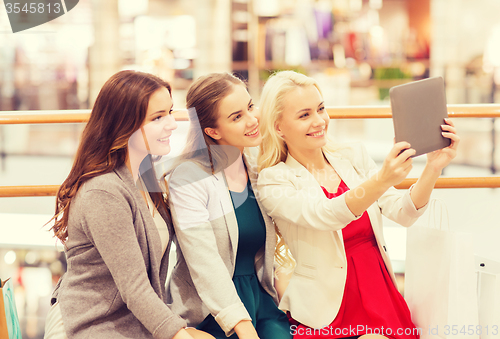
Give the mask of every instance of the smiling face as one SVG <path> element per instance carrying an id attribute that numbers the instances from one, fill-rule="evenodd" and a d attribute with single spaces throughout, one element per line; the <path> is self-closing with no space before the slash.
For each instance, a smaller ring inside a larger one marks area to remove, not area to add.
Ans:
<path id="1" fill-rule="evenodd" d="M 205 128 L 205 133 L 216 141 L 220 145 L 228 145 L 236 147 L 242 151 L 244 147 L 252 147 L 260 145 L 262 138 L 259 129 L 259 117 L 258 110 L 255 108 L 251 98 L 246 89 L 243 85 L 234 85 L 231 93 L 221 100 L 218 106 L 218 117 L 216 123 L 216 127 L 212 128 Z"/>
<path id="2" fill-rule="evenodd" d="M 275 125 L 276 130 L 286 143 L 290 153 L 309 151 L 319 149 L 327 144 L 327 140 L 326 135 L 329 122 L 329 117 L 325 108 L 323 98 L 318 90 L 314 85 L 304 87 L 298 86 L 284 97 L 284 108 L 281 118 Z"/>
<path id="3" fill-rule="evenodd" d="M 170 137 L 173 130 L 177 128 L 175 120 L 171 113 L 173 105 L 171 97 L 167 88 L 162 87 L 151 95 L 149 101 L 145 119 L 140 129 L 133 133 L 129 140 L 129 152 L 133 152 L 145 156 L 149 153 L 153 155 L 165 155 L 169 153 L 171 149 L 170 144 Z M 147 140 L 147 145 L 144 141 Z"/>

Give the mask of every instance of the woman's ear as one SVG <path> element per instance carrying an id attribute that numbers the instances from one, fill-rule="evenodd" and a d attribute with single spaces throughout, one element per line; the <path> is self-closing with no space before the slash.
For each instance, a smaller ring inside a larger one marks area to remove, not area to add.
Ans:
<path id="1" fill-rule="evenodd" d="M 207 127 L 207 128 L 204 129 L 205 134 L 209 136 L 210 137 L 215 140 L 219 140 L 221 137 L 217 130 L 216 129 Z"/>
<path id="2" fill-rule="evenodd" d="M 282 131 L 281 130 L 279 122 L 275 122 L 275 125 L 274 123 L 275 130 L 279 137 L 283 138 L 284 135 Z"/>

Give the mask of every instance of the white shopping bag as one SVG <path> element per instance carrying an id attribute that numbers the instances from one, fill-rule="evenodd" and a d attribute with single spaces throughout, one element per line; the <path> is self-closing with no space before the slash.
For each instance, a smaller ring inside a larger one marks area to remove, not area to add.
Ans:
<path id="1" fill-rule="evenodd" d="M 413 323 L 422 330 L 421 339 L 435 338 L 460 339 L 478 339 L 481 333 L 478 323 L 477 277 L 474 265 L 473 240 L 470 234 L 450 231 L 446 208 L 443 203 L 432 200 L 429 207 L 430 216 L 428 225 L 409 227 L 407 234 L 407 249 L 405 271 L 405 298 L 411 311 Z"/>
<path id="2" fill-rule="evenodd" d="M 482 331 L 481 335 L 481 339 L 498 339 L 500 336 L 500 262 L 495 261 L 485 258 L 476 256 L 475 260 L 478 282 L 479 314 L 479 327 Z"/>

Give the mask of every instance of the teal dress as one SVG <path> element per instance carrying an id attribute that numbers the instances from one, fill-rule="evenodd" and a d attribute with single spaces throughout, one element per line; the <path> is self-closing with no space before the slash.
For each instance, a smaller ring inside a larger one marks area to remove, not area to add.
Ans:
<path id="1" fill-rule="evenodd" d="M 244 192 L 230 192 L 237 220 L 239 233 L 237 254 L 234 274 L 232 279 L 239 297 L 249 313 L 260 339 L 292 339 L 288 319 L 285 313 L 278 309 L 272 298 L 261 286 L 256 275 L 254 263 L 254 259 L 257 252 L 265 243 L 266 237 L 266 227 L 249 180 Z M 225 334 L 211 314 L 205 319 L 197 328 L 210 334 L 219 339 L 227 338 Z M 238 338 L 235 333 L 228 338 L 234 339 Z"/>

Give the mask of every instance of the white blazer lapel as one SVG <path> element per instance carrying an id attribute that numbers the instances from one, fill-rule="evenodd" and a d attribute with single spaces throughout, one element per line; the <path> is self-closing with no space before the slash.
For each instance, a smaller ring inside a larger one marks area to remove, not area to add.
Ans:
<path id="1" fill-rule="evenodd" d="M 325 155 L 330 163 L 331 164 L 348 187 L 351 189 L 361 184 L 365 179 L 360 177 L 358 173 L 350 161 L 340 156 L 334 155 L 325 151 Z M 380 225 L 378 221 L 378 217 L 377 212 L 373 209 L 379 208 L 376 202 L 366 210 L 368 214 L 377 241 L 382 249 L 383 249 L 384 244 L 380 244 L 383 238 L 382 230 Z M 342 236 L 340 230 L 338 235 Z"/>
<path id="2" fill-rule="evenodd" d="M 237 221 L 228 187 L 223 171 L 221 171 L 213 175 L 215 187 L 220 199 L 221 208 L 226 222 L 226 226 L 231 244 L 232 251 L 233 257 L 233 266 L 235 266 L 238 243 L 238 237 L 239 237 Z"/>
<path id="3" fill-rule="evenodd" d="M 332 166 L 340 177 L 349 188 L 350 190 L 362 183 L 355 169 L 350 161 L 341 157 L 341 156 L 336 154 L 332 154 L 328 152 L 323 152 L 328 161 Z"/>
<path id="4" fill-rule="evenodd" d="M 319 184 L 312 174 L 301 164 L 288 153 L 285 163 L 291 168 L 294 173 L 300 180 L 303 187 L 307 187 L 309 189 L 316 189 L 319 191 L 315 194 L 323 195 L 324 193 Z M 348 167 L 344 160 L 342 160 L 338 157 L 327 153 L 325 153 L 327 159 L 335 170 L 340 169 L 347 174 L 346 170 Z M 343 246 L 343 242 L 342 229 L 337 231 L 332 231 L 331 234 L 335 243 L 339 243 Z M 342 250 L 339 249 L 339 256 L 345 256 L 343 247 Z"/>
<path id="5" fill-rule="evenodd" d="M 275 240 L 274 242 L 275 237 L 274 224 L 270 217 L 267 214 L 263 208 L 258 197 L 257 182 L 258 176 L 257 169 L 255 165 L 250 163 L 244 154 L 243 159 L 247 169 L 247 173 L 254 193 L 256 197 L 256 201 L 261 212 L 266 226 L 266 252 L 270 250 L 274 253 L 274 249 L 271 248 L 275 246 Z M 256 258 L 257 261 L 260 258 Z"/>
<path id="6" fill-rule="evenodd" d="M 308 189 L 316 189 L 318 190 L 317 194 L 324 194 L 321 189 L 320 185 L 311 173 L 300 163 L 289 154 L 288 154 L 286 159 L 285 164 L 289 166 L 291 170 L 296 176 L 301 186 L 300 188 L 304 187 L 308 187 Z"/>
<path id="7" fill-rule="evenodd" d="M 326 157 L 330 164 L 335 170 L 339 176 L 349 189 L 356 187 L 363 182 L 362 181 L 357 173 L 357 171 L 349 160 L 344 158 L 338 153 L 334 154 L 328 152 L 324 152 L 325 157 Z M 342 245 L 344 245 L 343 238 L 342 230 L 338 230 L 337 233 L 341 240 Z"/>

